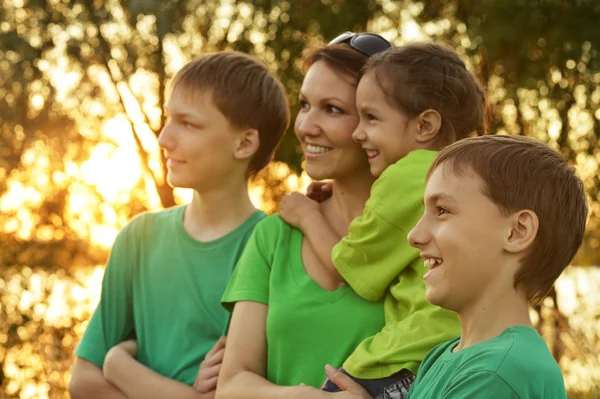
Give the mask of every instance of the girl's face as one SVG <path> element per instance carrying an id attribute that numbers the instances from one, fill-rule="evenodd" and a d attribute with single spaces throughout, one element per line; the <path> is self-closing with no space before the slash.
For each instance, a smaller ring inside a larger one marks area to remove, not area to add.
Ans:
<path id="1" fill-rule="evenodd" d="M 411 118 L 404 112 L 398 108 L 391 105 L 379 83 L 374 72 L 367 72 L 361 79 L 358 85 L 356 96 L 356 101 L 360 119 L 360 123 L 352 136 L 367 153 L 370 165 L 371 174 L 377 177 L 390 165 L 396 162 L 417 148 L 421 148 L 416 140 L 418 129 L 418 118 Z"/>
<path id="2" fill-rule="evenodd" d="M 351 139 L 353 132 L 357 126 L 359 119 L 356 107 L 356 81 L 351 77 L 332 68 L 324 61 L 320 60 L 314 63 L 309 69 L 304 79 L 300 92 L 301 109 L 298 114 L 295 121 L 295 132 L 302 146 L 306 160 L 306 172 L 313 180 L 332 179 L 338 179 L 350 176 L 358 172 L 363 172 L 369 167 L 366 155 L 359 145 Z"/>

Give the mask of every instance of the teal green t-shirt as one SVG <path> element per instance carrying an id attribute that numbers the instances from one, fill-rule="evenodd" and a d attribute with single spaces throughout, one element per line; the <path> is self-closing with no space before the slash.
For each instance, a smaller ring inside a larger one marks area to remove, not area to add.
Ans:
<path id="1" fill-rule="evenodd" d="M 158 212 L 142 214 L 132 220 L 118 235 L 112 249 L 103 279 L 101 298 L 75 354 L 102 368 L 106 354 L 112 347 L 126 339 L 135 331 L 139 348 L 138 361 L 164 376 L 192 386 L 197 374 L 198 368 L 205 355 L 225 331 L 230 316 L 219 303 L 236 263 L 255 225 L 267 215 L 258 210 L 233 231 L 219 239 L 209 242 L 199 242 L 192 238 L 183 227 L 183 216 L 185 207 L 181 206 Z"/>
<path id="2" fill-rule="evenodd" d="M 566 399 L 566 395 L 563 378 L 560 370 L 544 341 L 534 328 L 522 326 L 516 326 L 507 329 L 499 336 L 453 353 L 452 350 L 458 345 L 460 337 L 442 344 L 433 349 L 427 356 L 420 367 L 418 375 L 409 392 L 409 399 L 526 399 Z"/>
<path id="3" fill-rule="evenodd" d="M 383 306 L 382 302 L 370 302 L 361 298 L 349 286 L 344 285 L 333 291 L 324 290 L 306 273 L 301 256 L 303 233 L 286 224 L 277 214 L 266 218 L 257 225 L 240 259 L 223 298 L 223 303 L 227 306 L 239 301 L 253 301 L 268 305 L 266 328 L 268 350 L 267 357 L 267 379 L 277 385 L 290 386 L 302 383 L 319 388 L 326 380 L 324 365 L 329 364 L 339 367 L 361 341 L 380 330 L 384 323 Z"/>
<path id="4" fill-rule="evenodd" d="M 437 155 L 436 151 L 416 150 L 388 167 L 373 184 L 370 197 L 366 204 L 362 215 L 351 222 L 348 234 L 333 249 L 332 262 L 350 286 L 365 299 L 377 301 L 384 297 L 386 324 L 382 330 L 362 342 L 343 365 L 346 371 L 356 378 L 373 379 L 388 377 L 404 368 L 416 373 L 423 358 L 434 346 L 460 335 L 460 326 L 455 313 L 431 304 L 425 298 L 426 287 L 422 277 L 426 271 L 418 249 L 409 244 L 407 236 L 424 213 L 423 202 L 427 171 Z"/>

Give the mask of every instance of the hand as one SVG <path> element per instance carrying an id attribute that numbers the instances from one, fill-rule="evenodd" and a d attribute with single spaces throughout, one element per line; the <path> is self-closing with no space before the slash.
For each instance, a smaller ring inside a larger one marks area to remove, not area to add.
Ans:
<path id="1" fill-rule="evenodd" d="M 332 190 L 333 190 L 331 182 L 312 182 L 307 189 L 307 196 L 311 199 L 316 201 L 320 203 L 328 199 L 332 196 Z"/>
<path id="2" fill-rule="evenodd" d="M 358 399 L 373 399 L 371 395 L 359 384 L 348 376 L 330 365 L 325 366 L 327 377 L 340 388 L 342 392 L 332 394 L 337 398 Z"/>
<path id="3" fill-rule="evenodd" d="M 301 223 L 305 222 L 310 216 L 316 212 L 320 213 L 320 208 L 319 203 L 298 192 L 294 192 L 284 197 L 280 205 L 280 216 L 285 222 L 298 229 L 302 230 Z"/>
<path id="4" fill-rule="evenodd" d="M 136 358 L 137 358 L 138 352 L 138 346 L 137 341 L 132 339 L 132 340 L 123 341 L 117 345 L 116 346 L 128 353 L 131 357 Z"/>
<path id="5" fill-rule="evenodd" d="M 200 365 L 199 371 L 196 379 L 193 385 L 194 389 L 203 394 L 207 394 L 216 390 L 218 377 L 223 359 L 226 343 L 226 337 L 222 336 L 216 343 L 212 349 L 207 353 L 203 361 Z"/>

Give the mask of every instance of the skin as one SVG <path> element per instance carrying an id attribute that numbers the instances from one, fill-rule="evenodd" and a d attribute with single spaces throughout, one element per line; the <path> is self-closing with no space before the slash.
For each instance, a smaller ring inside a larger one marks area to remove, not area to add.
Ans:
<path id="1" fill-rule="evenodd" d="M 246 172 L 252 156 L 257 151 L 259 144 L 257 131 L 253 129 L 235 129 L 214 104 L 210 92 L 196 91 L 192 97 L 189 90 L 175 89 L 166 107 L 170 116 L 157 141 L 167 157 L 168 181 L 174 187 L 190 188 L 194 190 L 192 202 L 186 207 L 183 223 L 185 230 L 197 241 L 212 241 L 227 234 L 247 219 L 255 210 L 248 195 Z M 103 370 L 85 359 L 76 358 L 68 391 L 73 398 L 155 398 L 172 397 L 214 399 L 218 371 L 223 354 L 219 346 L 225 344 L 218 342 L 201 365 L 194 387 L 166 378 L 136 361 L 137 344 L 127 341 L 112 348 L 107 354 Z"/>
<path id="2" fill-rule="evenodd" d="M 355 81 L 333 69 L 323 61 L 317 61 L 307 72 L 301 90 L 302 108 L 296 119 L 295 130 L 306 154 L 306 171 L 314 179 L 333 179 L 334 191 L 332 197 L 317 205 L 333 234 L 346 234 L 350 221 L 361 212 L 368 195 L 373 179 L 369 172 L 365 152 L 350 138 L 358 122 L 355 104 Z M 234 307 L 225 356 L 219 379 L 217 394 L 217 399 L 272 398 L 324 398 L 332 396 L 343 398 L 366 398 L 370 397 L 360 386 L 344 375 L 328 369 L 328 374 L 340 386 L 347 390 L 335 394 L 323 392 L 313 387 L 301 386 L 286 387 L 273 384 L 266 379 L 267 361 L 266 320 L 269 306 L 255 302 L 243 301 L 237 303 Z M 309 242 L 305 239 L 302 245 L 302 258 L 307 274 L 318 284 L 326 290 L 335 290 L 341 283 L 326 272 Z"/>
<path id="3" fill-rule="evenodd" d="M 425 214 L 408 236 L 410 244 L 419 249 L 426 264 L 437 261 L 424 276 L 427 298 L 431 303 L 454 311 L 458 314 L 462 329 L 461 340 L 458 350 L 495 337 L 507 328 L 517 325 L 531 326 L 526 296 L 513 287 L 514 276 L 521 264 L 521 259 L 535 239 L 538 228 L 538 218 L 532 211 L 524 210 L 506 215 L 484 193 L 485 184 L 473 171 L 459 177 L 443 164 L 435 169 L 427 184 L 424 198 Z"/>

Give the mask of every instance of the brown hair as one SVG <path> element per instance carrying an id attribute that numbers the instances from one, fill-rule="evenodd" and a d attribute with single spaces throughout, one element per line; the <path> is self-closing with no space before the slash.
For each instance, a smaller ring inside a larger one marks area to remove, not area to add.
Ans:
<path id="1" fill-rule="evenodd" d="M 353 49 L 347 44 L 336 44 L 324 46 L 314 46 L 307 49 L 303 55 L 305 71 L 318 61 L 324 61 L 332 68 L 341 73 L 346 74 L 356 79 L 357 86 L 361 71 L 367 62 L 368 56 Z"/>
<path id="2" fill-rule="evenodd" d="M 239 52 L 219 52 L 201 56 L 187 64 L 175 75 L 171 84 L 172 91 L 180 87 L 186 89 L 192 96 L 196 90 L 210 90 L 216 106 L 235 128 L 253 128 L 258 130 L 260 143 L 257 151 L 251 159 L 248 169 L 248 175 L 253 176 L 268 164 L 285 131 L 289 125 L 290 117 L 288 104 L 283 86 L 258 59 Z"/>
<path id="3" fill-rule="evenodd" d="M 583 239 L 588 211 L 584 187 L 574 168 L 570 166 L 560 154 L 538 140 L 522 136 L 485 136 L 468 138 L 457 142 L 443 149 L 430 167 L 427 178 L 441 165 L 458 176 L 474 173 L 485 182 L 484 194 L 489 198 L 507 215 L 525 209 L 533 211 L 539 219 L 539 226 L 536 238 L 529 250 L 522 259 L 522 264 L 514 279 L 514 286 L 523 290 L 528 300 L 535 303 L 545 296 L 566 266 L 571 262 Z"/>
<path id="4" fill-rule="evenodd" d="M 464 63 L 454 51 L 438 44 L 424 43 L 413 43 L 376 54 L 370 58 L 362 73 L 373 71 L 381 88 L 386 94 L 391 103 L 405 112 L 412 118 L 429 109 L 435 110 L 440 114 L 442 122 L 435 147 L 440 148 L 470 135 L 475 132 L 480 135 L 486 134 L 486 104 L 484 92 L 476 79 L 467 69 Z"/>

